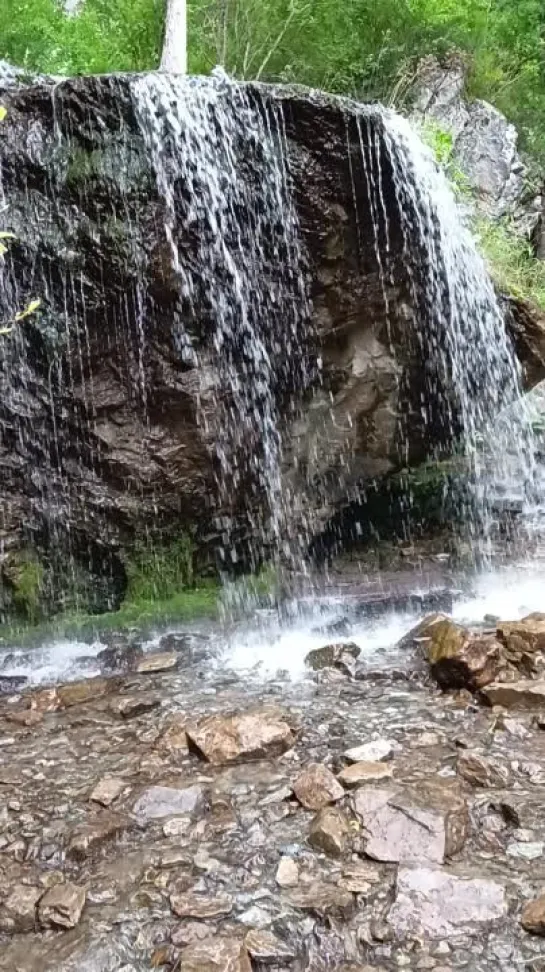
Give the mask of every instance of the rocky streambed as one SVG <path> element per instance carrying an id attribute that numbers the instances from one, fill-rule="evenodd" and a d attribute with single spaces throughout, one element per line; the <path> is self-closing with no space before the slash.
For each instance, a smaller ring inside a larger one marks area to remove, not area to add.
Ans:
<path id="1" fill-rule="evenodd" d="M 185 972 L 249 972 L 254 970 L 370 972 L 374 970 L 544 970 L 545 966 L 545 820 L 542 812 L 545 788 L 545 614 L 507 625 L 489 617 L 470 627 L 459 623 L 464 606 L 446 612 L 435 611 L 415 627 L 415 611 L 355 628 L 350 616 L 327 619 L 305 644 L 306 670 L 296 678 L 281 671 L 239 673 L 236 653 L 218 659 L 216 641 L 202 633 L 170 633 L 142 650 L 135 639 L 114 638 L 93 657 L 92 677 L 61 684 L 43 684 L 5 693 L 0 704 L 0 969 L 25 972 L 140 972 L 155 968 Z M 391 649 L 370 651 L 378 627 L 383 628 Z M 271 637 L 271 655 L 280 641 Z"/>

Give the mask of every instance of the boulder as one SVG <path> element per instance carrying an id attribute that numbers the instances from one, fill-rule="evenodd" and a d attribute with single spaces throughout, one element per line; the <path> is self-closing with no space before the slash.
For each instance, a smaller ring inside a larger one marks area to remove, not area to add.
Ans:
<path id="1" fill-rule="evenodd" d="M 328 804 L 338 802 L 344 795 L 344 789 L 329 769 L 325 765 L 315 763 L 309 765 L 297 779 L 293 785 L 293 791 L 297 799 L 307 810 L 320 810 Z"/>
<path id="2" fill-rule="evenodd" d="M 318 813 L 312 821 L 308 840 L 312 847 L 332 857 L 341 857 L 346 849 L 350 830 L 347 819 L 341 811 L 331 808 L 325 808 Z"/>
<path id="3" fill-rule="evenodd" d="M 504 647 L 504 653 L 507 660 L 523 673 L 532 674 L 538 665 L 538 654 L 542 655 L 541 662 L 545 660 L 545 614 L 535 613 L 517 622 L 503 622 L 497 625 L 497 637 Z"/>
<path id="4" fill-rule="evenodd" d="M 523 928 L 530 933 L 541 936 L 545 936 L 545 895 L 542 895 L 536 899 L 527 903 L 523 908 L 520 921 Z"/>
<path id="5" fill-rule="evenodd" d="M 462 878 L 443 870 L 426 867 L 399 868 L 395 900 L 389 912 L 388 919 L 396 934 L 401 937 L 425 935 L 434 938 L 444 939 L 457 934 L 470 931 L 472 927 L 504 918 L 507 912 L 507 905 L 504 886 L 494 881 L 478 878 Z"/>
<path id="6" fill-rule="evenodd" d="M 351 675 L 354 673 L 355 663 L 361 652 L 359 646 L 353 643 L 335 643 L 311 650 L 307 655 L 305 659 L 305 664 L 314 671 L 318 671 L 329 668 L 336 668 Z"/>
<path id="7" fill-rule="evenodd" d="M 430 671 L 442 689 L 466 688 L 473 691 L 483 687 L 496 678 L 501 668 L 501 645 L 494 636 L 478 636 L 443 615 L 435 614 L 424 620 L 403 639 L 403 644 L 410 642 L 420 645 L 430 666 Z"/>
<path id="8" fill-rule="evenodd" d="M 187 726 L 186 731 L 190 743 L 207 762 L 216 765 L 241 760 L 256 759 L 281 755 L 294 745 L 295 739 L 290 724 L 290 716 L 285 710 L 278 708 L 262 708 L 231 716 L 216 715 L 204 719 L 195 725 Z"/>
<path id="9" fill-rule="evenodd" d="M 469 825 L 468 808 L 457 787 L 447 784 L 422 783 L 418 788 L 403 790 L 392 788 L 361 787 L 354 795 L 354 809 L 362 823 L 365 853 L 375 860 L 394 863 L 442 863 L 461 849 L 467 837 Z"/>
<path id="10" fill-rule="evenodd" d="M 39 902 L 38 914 L 41 926 L 67 929 L 73 928 L 79 923 L 85 903 L 86 897 L 86 890 L 70 882 L 66 882 L 54 886 L 45 893 Z"/>
<path id="11" fill-rule="evenodd" d="M 545 708 L 545 680 L 525 679 L 513 682 L 495 682 L 486 686 L 482 692 L 484 699 L 492 706 L 502 706 L 506 708 L 516 708 L 528 710 L 539 708 Z"/>

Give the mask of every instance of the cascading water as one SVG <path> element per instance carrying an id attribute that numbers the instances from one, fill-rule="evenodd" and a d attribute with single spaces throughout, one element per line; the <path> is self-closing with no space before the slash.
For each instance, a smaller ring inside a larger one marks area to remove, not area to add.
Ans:
<path id="1" fill-rule="evenodd" d="M 391 111 L 379 109 L 381 138 L 373 137 L 377 109 L 370 109 L 358 119 L 361 156 L 376 226 L 374 232 L 377 264 L 385 297 L 385 314 L 390 315 L 386 282 L 394 284 L 388 262 L 390 252 L 389 223 L 382 190 L 381 173 L 385 158 L 391 171 L 403 238 L 403 251 L 416 334 L 421 350 L 425 392 L 421 404 L 424 420 L 429 421 L 430 409 L 440 404 L 446 429 L 446 449 L 451 452 L 459 452 L 464 462 L 471 500 L 464 510 L 468 525 L 486 558 L 490 552 L 495 506 L 513 495 L 528 508 L 534 476 L 535 447 L 530 414 L 524 400 L 521 385 L 521 370 L 506 330 L 503 312 L 486 268 L 462 219 L 450 186 L 428 150 L 406 120 Z"/>
<path id="2" fill-rule="evenodd" d="M 174 335 L 182 357 L 192 363 L 199 355 L 190 335 L 196 314 L 211 336 L 217 380 L 214 413 L 200 417 L 209 427 L 209 439 L 218 462 L 217 483 L 222 512 L 223 557 L 231 567 L 237 558 L 233 529 L 237 509 L 246 506 L 257 562 L 265 549 L 274 555 L 293 556 L 297 543 L 290 538 L 288 508 L 282 484 L 282 438 L 280 408 L 288 414 L 312 379 L 314 368 L 309 362 L 309 307 L 298 223 L 289 190 L 282 108 L 268 106 L 220 73 L 210 79 L 190 79 L 153 74 L 136 79 L 133 86 L 138 122 L 150 156 L 164 210 L 164 226 L 180 296 Z M 182 255 L 183 241 L 189 236 L 195 241 L 190 262 Z M 265 497 L 265 514 L 259 514 L 259 497 Z"/>

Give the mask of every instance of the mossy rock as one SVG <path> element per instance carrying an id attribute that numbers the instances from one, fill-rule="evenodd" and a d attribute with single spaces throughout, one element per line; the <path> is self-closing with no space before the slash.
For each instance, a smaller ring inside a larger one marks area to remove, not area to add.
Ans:
<path id="1" fill-rule="evenodd" d="M 10 589 L 12 603 L 16 613 L 27 620 L 34 622 L 42 616 L 44 607 L 43 603 L 44 589 L 45 568 L 35 553 L 28 550 L 23 550 L 9 555 L 2 567 L 2 576 L 4 581 Z"/>

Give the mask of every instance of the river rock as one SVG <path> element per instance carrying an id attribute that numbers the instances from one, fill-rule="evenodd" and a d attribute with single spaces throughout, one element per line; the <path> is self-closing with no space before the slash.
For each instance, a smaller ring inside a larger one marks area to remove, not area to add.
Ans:
<path id="1" fill-rule="evenodd" d="M 354 643 L 340 643 L 336 644 L 330 644 L 310 651 L 305 658 L 305 664 L 314 671 L 319 671 L 328 668 L 336 668 L 345 671 L 349 674 L 353 674 L 355 662 L 361 653 L 359 646 Z"/>
<path id="2" fill-rule="evenodd" d="M 340 857 L 345 851 L 350 830 L 347 819 L 341 811 L 333 808 L 323 808 L 312 821 L 308 840 L 311 846 L 332 857 Z"/>
<path id="3" fill-rule="evenodd" d="M 504 887 L 495 881 L 476 878 L 461 878 L 438 868 L 418 867 L 413 869 L 400 868 L 397 878 L 396 897 L 387 918 L 399 937 L 425 934 L 433 938 L 445 938 L 470 929 L 472 925 L 493 921 L 506 915 L 507 907 Z"/>
<path id="4" fill-rule="evenodd" d="M 513 682 L 495 682 L 485 687 L 482 693 L 487 702 L 492 706 L 502 706 L 506 708 L 517 708 L 524 709 L 545 708 L 545 679 L 539 680 L 526 679 Z"/>
<path id="5" fill-rule="evenodd" d="M 365 853 L 370 857 L 379 861 L 397 863 L 440 863 L 460 850 L 467 837 L 469 823 L 467 805 L 457 789 L 453 786 L 424 783 L 416 789 L 404 791 L 371 787 L 364 787 L 356 791 L 354 798 L 355 812 L 362 822 L 365 842 Z"/>
<path id="6" fill-rule="evenodd" d="M 197 784 L 182 789 L 160 786 L 153 786 L 148 789 L 138 798 L 133 807 L 132 813 L 141 823 L 176 815 L 192 814 L 204 807 L 205 795 L 203 787 Z"/>
<path id="7" fill-rule="evenodd" d="M 375 782 L 392 778 L 392 767 L 388 764 L 369 761 L 361 761 L 344 768 L 338 775 L 338 779 L 341 784 L 349 789 L 355 788 L 369 782 Z"/>
<path id="8" fill-rule="evenodd" d="M 299 868 L 296 861 L 288 857 L 283 857 L 278 866 L 276 874 L 276 883 L 281 887 L 285 888 L 296 887 L 299 881 Z"/>
<path id="9" fill-rule="evenodd" d="M 501 645 L 493 635 L 478 636 L 443 615 L 432 615 L 413 630 L 408 637 L 422 645 L 433 676 L 443 690 L 466 688 L 474 691 L 494 681 L 501 667 Z"/>
<path id="10" fill-rule="evenodd" d="M 86 899 L 86 890 L 70 882 L 56 885 L 47 891 L 41 899 L 38 908 L 38 914 L 40 922 L 44 927 L 56 927 L 66 929 L 72 929 L 79 923 Z"/>
<path id="11" fill-rule="evenodd" d="M 215 936 L 189 946 L 183 950 L 179 962 L 179 972 L 252 972 L 250 960 L 247 950 L 243 943 L 233 938 L 222 938 Z"/>
<path id="12" fill-rule="evenodd" d="M 119 796 L 123 791 L 126 785 L 126 781 L 122 779 L 118 779 L 113 777 L 103 777 L 96 785 L 90 795 L 89 799 L 100 804 L 105 807 L 109 807 Z"/>
<path id="13" fill-rule="evenodd" d="M 121 696 L 112 700 L 109 705 L 110 711 L 126 720 L 137 718 L 151 711 L 160 705 L 160 698 L 154 696 L 150 697 L 128 695 L 130 696 Z"/>
<path id="14" fill-rule="evenodd" d="M 530 664 L 532 656 L 539 652 L 545 652 L 545 614 L 533 613 L 520 621 L 514 622 L 502 622 L 497 625 L 497 636 L 507 650 L 508 656 L 511 656 L 514 661 L 518 661 L 526 656 L 530 656 L 528 660 Z"/>
<path id="15" fill-rule="evenodd" d="M 521 924 L 524 929 L 529 932 L 536 935 L 545 936 L 545 895 L 542 895 L 536 899 L 527 903 L 524 907 L 521 916 Z"/>
<path id="16" fill-rule="evenodd" d="M 11 891 L 0 909 L 0 930 L 10 933 L 22 933 L 34 931 L 36 924 L 36 906 L 43 893 L 43 889 L 27 885 L 19 885 Z"/>
<path id="17" fill-rule="evenodd" d="M 384 739 L 377 739 L 352 748 L 344 752 L 344 756 L 346 760 L 352 763 L 365 762 L 379 762 L 387 760 L 391 758 L 394 751 L 394 747 L 391 741 Z"/>
<path id="18" fill-rule="evenodd" d="M 178 654 L 174 652 L 157 652 L 145 654 L 136 659 L 134 669 L 137 674 L 148 674 L 172 670 L 178 666 Z"/>
<path id="19" fill-rule="evenodd" d="M 344 796 L 344 790 L 333 774 L 325 765 L 315 763 L 308 766 L 293 784 L 293 791 L 297 799 L 307 810 L 319 810 L 331 803 L 335 803 Z"/>
<path id="20" fill-rule="evenodd" d="M 61 686 L 56 690 L 62 707 L 66 708 L 96 700 L 104 696 L 109 692 L 113 692 L 118 684 L 114 679 L 106 679 L 99 677 L 71 683 Z"/>
<path id="21" fill-rule="evenodd" d="M 190 893 L 184 894 L 171 894 L 170 899 L 171 910 L 180 918 L 209 919 L 229 914 L 232 910 L 232 899 L 227 896 L 218 896 L 214 897 Z"/>
<path id="22" fill-rule="evenodd" d="M 506 787 L 509 782 L 509 771 L 496 761 L 490 760 L 472 752 L 464 752 L 458 757 L 457 766 L 457 773 L 474 786 L 487 787 Z"/>
<path id="23" fill-rule="evenodd" d="M 120 836 L 130 825 L 129 819 L 124 815 L 105 812 L 94 820 L 76 827 L 72 834 L 68 845 L 67 856 L 75 860 L 82 861 L 92 856 L 106 843 Z"/>
<path id="24" fill-rule="evenodd" d="M 196 725 L 187 727 L 187 735 L 191 744 L 205 760 L 215 765 L 246 759 L 256 759 L 280 755 L 293 746 L 295 739 L 289 724 L 289 715 L 285 710 L 278 708 L 263 708 L 232 716 L 215 715 L 204 719 Z"/>
<path id="25" fill-rule="evenodd" d="M 266 965 L 292 961 L 295 957 L 294 950 L 272 933 L 265 930 L 252 929 L 246 936 L 244 943 L 247 950 L 251 958 L 256 962 L 261 963 Z"/>

